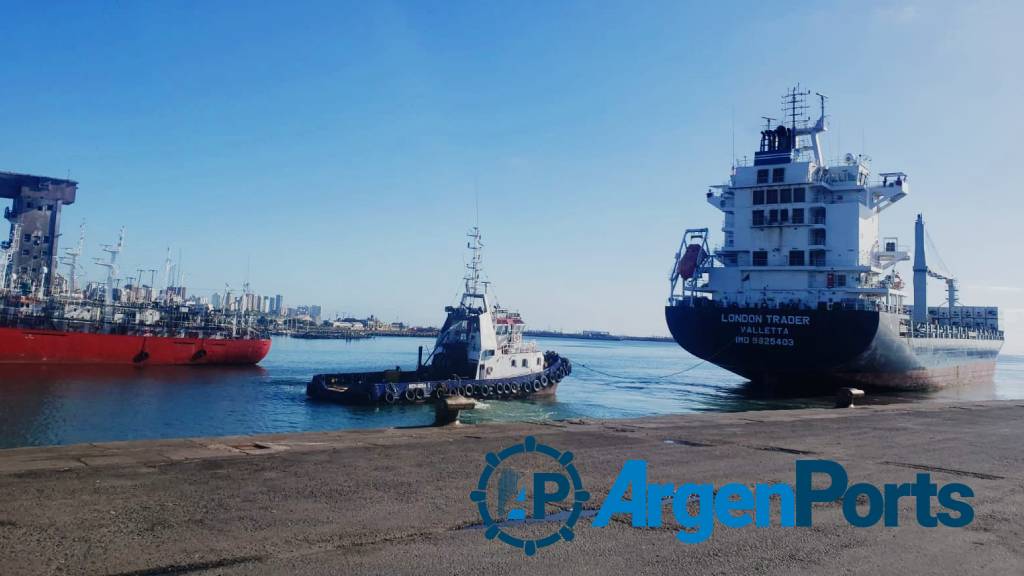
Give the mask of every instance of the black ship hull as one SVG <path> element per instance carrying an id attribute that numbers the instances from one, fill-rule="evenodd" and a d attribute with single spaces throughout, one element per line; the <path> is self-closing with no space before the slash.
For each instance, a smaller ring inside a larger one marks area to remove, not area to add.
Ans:
<path id="1" fill-rule="evenodd" d="M 896 390 L 925 390 L 992 380 L 996 359 L 1003 340 L 992 338 L 909 337 L 900 326 L 900 316 L 894 312 L 849 309 L 795 310 L 756 308 L 728 308 L 697 302 L 697 306 L 684 302 L 666 307 L 666 320 L 674 339 L 690 353 L 754 382 L 781 388 L 823 392 L 841 386 Z"/>

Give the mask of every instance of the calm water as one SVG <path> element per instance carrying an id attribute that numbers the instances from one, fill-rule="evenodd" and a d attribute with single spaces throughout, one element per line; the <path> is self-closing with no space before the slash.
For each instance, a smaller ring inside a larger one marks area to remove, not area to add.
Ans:
<path id="1" fill-rule="evenodd" d="M 315 372 L 380 369 L 398 364 L 406 368 L 415 367 L 417 346 L 431 347 L 430 339 L 386 338 L 352 342 L 276 339 L 269 355 L 258 368 L 234 369 L 206 367 L 125 368 L 30 366 L 0 368 L 0 447 L 137 439 L 324 430 L 430 424 L 434 414 L 431 406 L 356 408 L 312 402 L 305 397 L 305 384 Z M 673 343 L 540 340 L 541 349 L 554 349 L 574 360 L 575 372 L 561 383 L 556 399 L 537 401 L 490 401 L 467 415 L 465 421 L 531 421 L 574 418 L 617 418 L 669 413 L 830 406 L 832 398 L 762 398 L 749 391 L 741 379 L 707 363 L 667 379 L 661 377 L 699 363 Z M 903 400 L 1024 398 L 1024 358 L 1002 355 L 994 384 L 928 394 L 881 397 L 872 395 L 871 402 Z"/>

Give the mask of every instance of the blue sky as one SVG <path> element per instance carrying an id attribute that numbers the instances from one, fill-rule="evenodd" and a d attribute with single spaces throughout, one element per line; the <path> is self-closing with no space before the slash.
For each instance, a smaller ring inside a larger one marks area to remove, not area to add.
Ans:
<path id="1" fill-rule="evenodd" d="M 113 241 L 121 224 L 129 230 L 122 271 L 161 266 L 166 245 L 183 254 L 188 284 L 202 291 L 242 283 L 247 274 L 256 292 L 284 294 L 288 303 L 321 303 L 328 311 L 436 323 L 460 286 L 466 231 L 475 221 L 474 195 L 478 193 L 488 274 L 502 303 L 521 310 L 534 327 L 664 334 L 662 311 L 674 249 L 687 226 L 720 227 L 720 215 L 703 202 L 705 188 L 728 177 L 734 118 L 737 155 L 753 153 L 761 116 L 777 113 L 780 93 L 796 81 L 830 96 L 829 154 L 868 152 L 875 170 L 909 172 L 914 194 L 886 213 L 884 231 L 911 240 L 914 213 L 923 211 L 946 264 L 961 278 L 963 303 L 1002 305 L 1011 337 L 1024 323 L 1019 231 L 1023 204 L 1014 172 L 1024 125 L 1020 111 L 1024 88 L 1017 61 L 1024 48 L 1018 29 L 1024 10 L 1015 2 L 720 2 L 331 2 L 203 2 L 1 2 L 0 44 L 3 66 L 1 169 L 79 179 L 79 201 L 64 212 L 64 246 L 70 245 L 83 218 L 88 226 L 87 256 L 100 256 L 99 243 Z"/>

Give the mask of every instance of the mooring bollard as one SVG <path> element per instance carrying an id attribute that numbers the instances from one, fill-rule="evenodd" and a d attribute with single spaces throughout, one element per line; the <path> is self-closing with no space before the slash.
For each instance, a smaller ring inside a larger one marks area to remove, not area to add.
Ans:
<path id="1" fill-rule="evenodd" d="M 463 410 L 469 410 L 475 408 L 475 400 L 458 395 L 440 398 L 435 401 L 435 426 L 443 426 L 451 424 L 458 424 L 459 413 Z"/>
<path id="2" fill-rule="evenodd" d="M 863 390 L 855 388 L 840 388 L 837 393 L 836 398 L 836 408 L 846 408 L 854 406 L 854 401 L 862 399 L 866 396 Z"/>

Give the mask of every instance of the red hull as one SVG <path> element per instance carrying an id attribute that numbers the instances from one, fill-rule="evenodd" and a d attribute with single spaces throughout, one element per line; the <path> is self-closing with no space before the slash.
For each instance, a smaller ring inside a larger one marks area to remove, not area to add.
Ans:
<path id="1" fill-rule="evenodd" d="M 0 328 L 0 363 L 97 364 L 174 365 L 253 365 L 262 360 L 270 350 L 270 339 L 248 340 L 210 339 L 98 334 L 14 328 Z"/>

